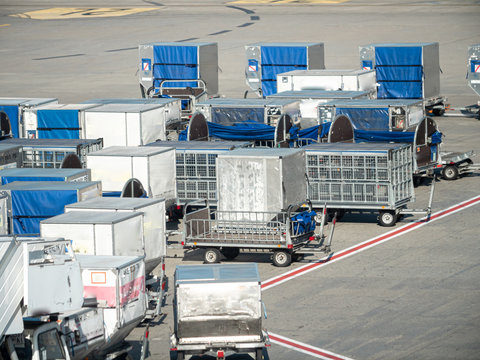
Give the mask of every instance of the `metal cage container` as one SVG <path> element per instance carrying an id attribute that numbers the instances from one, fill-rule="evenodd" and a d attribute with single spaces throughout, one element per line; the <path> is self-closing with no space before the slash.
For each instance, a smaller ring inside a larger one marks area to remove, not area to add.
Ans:
<path id="1" fill-rule="evenodd" d="M 306 158 L 306 165 L 308 180 L 308 196 L 314 206 L 320 208 L 326 205 L 331 208 L 358 209 L 396 209 L 403 206 L 410 201 L 414 200 L 414 190 L 412 176 L 413 166 L 412 147 L 408 144 L 396 144 L 374 143 L 364 144 L 337 143 L 333 144 L 314 144 L 304 147 Z"/>

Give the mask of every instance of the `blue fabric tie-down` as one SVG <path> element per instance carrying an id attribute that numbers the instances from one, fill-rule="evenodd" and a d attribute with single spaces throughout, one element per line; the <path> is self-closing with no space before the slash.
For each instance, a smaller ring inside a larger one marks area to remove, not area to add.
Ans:
<path id="1" fill-rule="evenodd" d="M 159 46 L 154 46 L 154 62 L 152 68 L 153 68 L 154 86 L 157 88 L 162 80 L 182 80 L 197 79 L 199 78 L 198 59 L 198 50 L 197 46 L 179 46 L 161 45 Z M 169 82 L 164 85 L 164 87 L 198 87 L 197 82 Z"/>
<path id="2" fill-rule="evenodd" d="M 80 137 L 79 110 L 75 109 L 59 110 L 52 110 L 47 109 L 45 110 L 37 110 L 37 123 L 38 139 L 79 139 Z"/>
<path id="3" fill-rule="evenodd" d="M 304 211 L 291 217 L 293 231 L 293 235 L 299 235 L 307 233 L 315 230 L 316 224 L 315 220 L 316 212 L 314 211 Z"/>
<path id="4" fill-rule="evenodd" d="M 40 221 L 46 218 L 52 217 L 63 213 L 65 205 L 73 203 L 78 201 L 77 190 L 66 191 L 50 190 L 35 191 L 21 190 L 11 190 L 13 229 L 14 234 L 40 234 Z"/>

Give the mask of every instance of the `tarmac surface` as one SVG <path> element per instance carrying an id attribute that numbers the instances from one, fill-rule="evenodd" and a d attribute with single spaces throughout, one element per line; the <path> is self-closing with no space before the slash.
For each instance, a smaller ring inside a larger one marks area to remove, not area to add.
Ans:
<path id="1" fill-rule="evenodd" d="M 3 0 L 0 5 L 0 96 L 21 97 L 55 97 L 62 103 L 77 103 L 96 98 L 140 97 L 137 73 L 139 44 L 155 41 L 216 41 L 219 48 L 219 93 L 229 97 L 242 97 L 247 87 L 244 80 L 244 45 L 262 41 L 316 41 L 325 43 L 326 68 L 359 68 L 358 45 L 376 42 L 421 42 L 436 41 L 440 43 L 441 91 L 453 108 L 476 104 L 479 99 L 465 81 L 468 45 L 480 43 L 480 1 L 403 1 L 399 6 L 396 1 L 336 0 L 327 1 L 253 0 L 226 2 L 212 0 L 188 1 L 81 1 Z M 480 215 L 480 183 L 478 172 L 453 181 L 437 180 L 433 214 L 474 198 L 470 205 L 450 210 L 426 223 L 416 223 L 420 216 L 406 217 L 392 229 L 377 226 L 375 214 L 348 214 L 336 226 L 333 247 L 335 261 L 322 264 L 319 256 L 308 256 L 286 268 L 276 268 L 271 263 L 268 254 L 241 254 L 235 262 L 257 262 L 264 283 L 263 298 L 268 314 L 265 326 L 273 335 L 268 354 L 269 359 L 349 358 L 358 359 L 478 359 L 480 351 L 480 257 L 478 222 Z M 434 118 L 444 135 L 444 149 L 480 152 L 480 120 L 459 116 L 459 112 L 449 112 L 446 116 Z M 150 358 L 155 359 L 170 359 L 168 338 L 173 328 L 171 286 L 162 318 L 150 326 Z M 167 271 L 170 281 L 177 264 L 198 264 L 203 260 L 200 251 L 184 254 L 182 249 L 170 248 L 168 252 Z M 134 347 L 130 355 L 136 360 L 144 327 L 138 327 L 127 338 Z M 423 208 L 428 201 L 429 185 L 425 184 L 416 189 L 417 201 L 410 207 Z M 381 235 L 385 237 L 346 256 L 341 251 Z M 287 274 L 283 283 L 267 281 L 296 269 L 300 270 L 297 277 Z M 228 359 L 247 359 L 251 357 L 238 355 Z M 303 270 L 307 264 L 314 264 L 309 272 Z M 181 230 L 181 223 L 170 227 Z M 178 241 L 178 234 L 169 240 Z"/>

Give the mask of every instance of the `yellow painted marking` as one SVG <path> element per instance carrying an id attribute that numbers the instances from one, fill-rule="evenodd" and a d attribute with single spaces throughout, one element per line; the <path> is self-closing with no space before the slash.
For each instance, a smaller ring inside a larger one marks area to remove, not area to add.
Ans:
<path id="1" fill-rule="evenodd" d="M 0 24 L 0 27 L 5 27 L 10 26 L 10 24 Z"/>
<path id="2" fill-rule="evenodd" d="M 103 17 L 116 17 L 140 13 L 159 9 L 158 7 L 152 8 L 143 7 L 145 8 L 52 8 L 10 15 L 13 17 L 26 18 L 40 20 L 48 20 L 69 19 L 80 18 Z"/>
<path id="3" fill-rule="evenodd" d="M 272 5 L 281 4 L 300 4 L 298 5 L 305 4 L 337 4 L 347 2 L 350 0 L 237 0 L 232 2 L 229 2 L 229 4 L 274 4 Z"/>

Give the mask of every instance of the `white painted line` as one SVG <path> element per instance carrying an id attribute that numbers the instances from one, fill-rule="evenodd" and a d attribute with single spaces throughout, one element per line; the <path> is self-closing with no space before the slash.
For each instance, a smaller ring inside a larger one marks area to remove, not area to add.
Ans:
<path id="1" fill-rule="evenodd" d="M 337 261 L 388 241 L 445 217 L 466 209 L 480 203 L 480 195 L 477 196 L 435 213 L 429 217 L 425 217 L 417 221 L 406 224 L 400 227 L 351 247 L 323 258 L 313 263 L 308 264 L 262 282 L 262 291 L 267 290 L 288 281 L 324 266 L 331 264 Z"/>
<path id="2" fill-rule="evenodd" d="M 328 360 L 351 360 L 353 359 L 340 355 L 336 354 L 326 350 L 319 348 L 300 342 L 269 332 L 270 342 L 304 353 L 317 358 Z"/>

